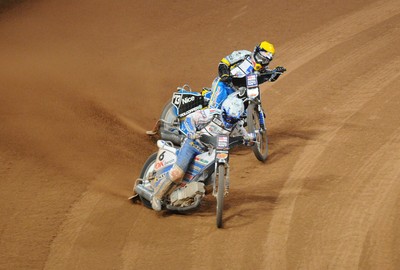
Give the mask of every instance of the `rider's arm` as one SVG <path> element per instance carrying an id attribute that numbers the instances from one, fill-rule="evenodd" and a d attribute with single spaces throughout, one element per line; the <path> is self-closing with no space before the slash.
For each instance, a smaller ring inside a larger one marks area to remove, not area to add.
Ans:
<path id="1" fill-rule="evenodd" d="M 225 82 L 229 80 L 230 76 L 230 65 L 228 61 L 224 58 L 224 60 L 223 58 L 219 64 L 218 69 L 218 74 L 220 78 L 221 81 Z"/>
<path id="2" fill-rule="evenodd" d="M 280 76 L 282 74 L 287 70 L 284 67 L 278 66 L 273 70 L 265 69 L 265 71 L 261 73 L 258 79 L 259 84 L 260 84 L 267 81 L 273 82 L 277 80 Z"/>
<path id="3" fill-rule="evenodd" d="M 183 123 L 184 129 L 186 129 L 188 133 L 194 133 L 202 129 L 207 123 L 211 121 L 213 115 L 216 110 L 214 109 L 208 109 L 204 110 L 199 110 L 192 113 L 188 115 L 185 119 Z"/>
<path id="4" fill-rule="evenodd" d="M 234 134 L 236 132 L 240 134 L 241 136 L 245 137 L 249 137 L 249 133 L 247 131 L 244 127 L 244 122 L 245 121 L 241 120 L 237 122 L 232 132 Z"/>
<path id="5" fill-rule="evenodd" d="M 272 70 L 265 68 L 264 69 L 260 71 L 260 73 L 258 77 L 258 83 L 261 84 L 268 81 L 272 81 L 275 75 L 275 72 Z M 279 75 L 278 76 L 279 78 Z"/>
<path id="6" fill-rule="evenodd" d="M 183 128 L 187 133 L 185 134 L 194 133 L 197 131 L 196 124 L 196 120 L 198 117 L 198 113 L 201 111 L 196 111 L 196 112 L 189 114 L 185 119 L 183 123 Z"/>
<path id="7" fill-rule="evenodd" d="M 234 131 L 238 132 L 243 138 L 243 144 L 250 146 L 254 145 L 255 137 L 256 139 L 255 133 L 248 133 L 247 131 L 244 127 L 244 122 L 245 121 L 241 120 L 235 125 L 235 127 Z"/>
<path id="8" fill-rule="evenodd" d="M 272 70 L 265 68 L 258 72 L 253 73 L 258 75 L 257 76 L 258 84 L 261 84 L 268 81 L 272 82 L 276 81 L 283 72 L 287 70 L 282 67 L 278 67 L 273 70 Z M 246 87 L 247 83 L 246 81 L 246 77 L 242 77 L 240 78 L 234 77 L 236 78 L 232 78 L 232 83 L 234 86 L 241 87 Z"/>
<path id="9" fill-rule="evenodd" d="M 272 75 L 271 76 L 269 79 L 270 82 L 273 82 L 277 80 L 281 74 L 280 73 L 276 73 Z"/>

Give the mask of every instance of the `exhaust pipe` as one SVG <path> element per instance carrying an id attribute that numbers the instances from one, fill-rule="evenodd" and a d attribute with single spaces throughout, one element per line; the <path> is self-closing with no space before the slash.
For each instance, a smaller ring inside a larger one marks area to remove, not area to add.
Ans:
<path id="1" fill-rule="evenodd" d="M 142 197 L 151 202 L 151 200 L 153 193 L 141 184 L 139 184 L 135 186 L 135 193 L 136 191 L 138 195 L 139 194 Z"/>

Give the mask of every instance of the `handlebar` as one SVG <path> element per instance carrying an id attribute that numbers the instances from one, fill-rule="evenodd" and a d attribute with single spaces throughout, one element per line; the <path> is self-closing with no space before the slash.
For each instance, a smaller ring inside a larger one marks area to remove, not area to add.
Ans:
<path id="1" fill-rule="evenodd" d="M 217 137 L 202 134 L 199 139 L 202 143 L 206 145 L 210 148 L 216 148 L 217 144 Z M 242 144 L 243 144 L 243 137 L 241 136 L 237 136 L 235 137 L 229 137 L 229 148 L 232 148 L 237 145 Z"/>
<path id="2" fill-rule="evenodd" d="M 283 74 L 283 72 L 287 71 L 286 68 L 283 68 L 281 72 L 279 70 L 278 72 L 276 68 L 272 70 L 268 70 L 262 73 L 260 73 L 261 76 L 272 75 L 277 73 L 278 74 Z"/>

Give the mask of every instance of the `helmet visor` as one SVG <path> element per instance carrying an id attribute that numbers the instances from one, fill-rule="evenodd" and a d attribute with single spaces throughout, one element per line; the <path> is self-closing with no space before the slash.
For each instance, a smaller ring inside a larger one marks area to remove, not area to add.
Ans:
<path id="1" fill-rule="evenodd" d="M 232 124 L 232 125 L 238 122 L 240 120 L 237 118 L 229 115 L 225 112 L 223 112 L 222 115 L 224 119 L 227 123 Z"/>
<path id="2" fill-rule="evenodd" d="M 260 64 L 264 65 L 268 65 L 270 61 L 271 61 L 273 56 L 272 53 L 265 51 L 261 50 L 257 50 L 254 55 L 255 61 Z"/>

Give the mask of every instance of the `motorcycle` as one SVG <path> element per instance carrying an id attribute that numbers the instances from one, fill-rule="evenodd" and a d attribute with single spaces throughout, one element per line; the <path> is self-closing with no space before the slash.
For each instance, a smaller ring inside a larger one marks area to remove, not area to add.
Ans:
<path id="1" fill-rule="evenodd" d="M 212 190 L 212 195 L 217 199 L 216 212 L 216 224 L 218 228 L 222 227 L 222 221 L 224 197 L 228 195 L 229 189 L 229 151 L 235 146 L 239 144 L 243 144 L 243 138 L 239 136 L 237 137 L 230 137 L 225 134 L 221 134 L 214 137 L 203 135 L 198 139 L 207 147 L 207 151 L 196 156 L 189 166 L 180 184 L 173 187 L 167 194 L 163 202 L 163 208 L 171 211 L 182 212 L 186 212 L 196 209 L 206 194 L 206 190 Z M 143 167 L 139 177 L 136 181 L 133 189 L 135 194 L 130 198 L 134 201 L 137 197 L 146 207 L 151 208 L 151 200 L 154 192 L 154 188 L 159 182 L 164 180 L 167 172 L 171 169 L 177 158 L 177 155 L 180 150 L 175 147 L 172 142 L 161 140 L 157 140 L 158 151 L 154 153 L 148 158 Z"/>
<path id="2" fill-rule="evenodd" d="M 172 100 L 164 106 L 160 119 L 156 124 L 152 131 L 145 132 L 151 136 L 159 134 L 161 139 L 170 141 L 179 146 L 185 137 L 185 135 L 182 131 L 181 125 L 186 116 L 193 112 L 207 107 L 211 96 L 211 88 L 203 88 L 202 93 L 192 92 L 189 86 L 186 85 L 173 93 Z M 264 75 L 271 75 L 279 72 L 274 69 L 261 74 L 253 73 L 246 74 L 246 87 L 241 87 L 233 94 L 243 100 L 246 110 L 245 117 L 245 127 L 250 134 L 256 132 L 256 142 L 252 149 L 257 159 L 263 162 L 268 158 L 268 143 L 267 128 L 265 122 L 265 114 L 261 102 L 261 94 L 257 78 Z M 213 84 L 218 83 L 218 77 Z"/>
<path id="3" fill-rule="evenodd" d="M 189 85 L 186 84 L 182 87 L 178 87 L 176 92 L 173 93 L 171 101 L 168 101 L 163 108 L 160 119 L 157 122 L 153 130 L 145 132 L 151 136 L 159 135 L 160 139 L 170 141 L 175 145 L 180 146 L 185 136 L 181 129 L 181 124 L 187 115 L 201 109 L 207 108 L 211 95 L 211 89 L 206 87 L 202 89 L 201 93 L 197 92 L 193 92 Z"/>

